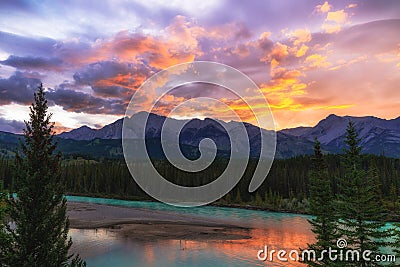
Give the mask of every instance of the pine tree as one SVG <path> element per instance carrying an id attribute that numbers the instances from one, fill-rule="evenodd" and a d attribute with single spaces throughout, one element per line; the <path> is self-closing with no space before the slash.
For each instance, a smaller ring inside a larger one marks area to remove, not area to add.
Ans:
<path id="1" fill-rule="evenodd" d="M 347 128 L 347 134 L 345 142 L 348 148 L 345 151 L 345 158 L 346 172 L 344 176 L 341 180 L 341 186 L 337 206 L 337 210 L 341 220 L 340 221 L 339 231 L 342 237 L 346 238 L 349 246 L 359 252 L 360 256 L 360 261 L 353 266 L 374 266 L 378 263 L 364 261 L 362 254 L 368 250 L 372 252 L 371 257 L 375 254 L 379 253 L 380 248 L 385 244 L 379 241 L 390 236 L 390 232 L 386 230 L 382 230 L 384 225 L 382 209 L 383 205 L 379 196 L 375 177 L 361 168 L 361 160 L 360 153 L 362 148 L 359 145 L 360 140 L 352 122 L 350 122 Z"/>
<path id="2" fill-rule="evenodd" d="M 336 245 L 336 242 L 339 236 L 337 230 L 337 218 L 335 213 L 334 198 L 331 187 L 330 180 L 328 176 L 328 172 L 327 165 L 323 157 L 321 150 L 320 142 L 315 138 L 314 149 L 314 155 L 312 169 L 310 176 L 310 196 L 309 200 L 310 204 L 310 213 L 316 217 L 308 220 L 312 227 L 312 230 L 316 237 L 316 242 L 312 244 L 309 244 L 308 249 L 316 251 L 316 255 L 320 256 L 323 250 L 328 251 L 330 247 L 335 249 Z M 324 257 L 321 261 L 309 262 L 308 266 L 337 266 L 328 257 Z"/>
<path id="3" fill-rule="evenodd" d="M 86 266 L 77 256 L 69 255 L 69 250 L 72 244 L 72 240 L 68 238 L 69 222 L 66 216 L 66 200 L 64 196 L 64 187 L 60 172 L 61 153 L 56 153 L 57 145 L 54 141 L 53 125 L 50 121 L 52 115 L 47 113 L 48 106 L 43 86 L 41 84 L 34 96 L 34 102 L 30 108 L 30 120 L 25 122 L 24 137 L 24 142 L 21 141 L 21 155 L 17 152 L 16 159 L 16 197 L 11 197 L 9 203 L 10 207 L 9 214 L 10 219 L 15 225 L 14 230 L 7 226 L 12 240 L 8 245 L 8 250 L 10 257 L 6 266 L 24 266 L 28 267 L 39 266 L 55 267 L 64 266 Z"/>

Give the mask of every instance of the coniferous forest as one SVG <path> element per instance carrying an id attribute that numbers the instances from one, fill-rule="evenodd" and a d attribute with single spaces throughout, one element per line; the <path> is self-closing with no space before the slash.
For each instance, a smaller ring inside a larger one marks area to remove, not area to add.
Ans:
<path id="1" fill-rule="evenodd" d="M 310 192 L 312 192 L 310 181 L 312 174 L 313 156 L 301 156 L 290 159 L 275 160 L 266 180 L 255 193 L 248 193 L 248 186 L 257 163 L 255 159 L 250 160 L 246 172 L 235 188 L 217 203 L 227 205 L 245 205 L 272 210 L 302 212 L 308 212 Z M 139 200 L 150 200 L 147 194 L 143 192 L 133 179 L 130 174 L 124 160 L 116 159 L 87 159 L 77 157 L 62 159 L 61 170 L 61 175 L 66 184 L 66 192 L 71 195 L 79 195 Z M 366 173 L 373 171 L 375 176 L 378 193 L 390 215 L 395 219 L 399 219 L 397 211 L 400 206 L 398 197 L 400 190 L 400 159 L 371 155 L 360 155 L 360 168 Z M 207 183 L 215 179 L 222 173 L 228 161 L 224 159 L 216 159 L 210 167 L 200 173 L 189 173 L 178 170 L 166 160 L 152 160 L 159 172 L 170 181 L 185 186 L 195 186 Z M 340 154 L 336 155 L 330 154 L 324 156 L 327 171 L 324 179 L 328 179 L 334 195 L 339 193 L 340 178 L 346 174 L 345 156 Z M 13 178 L 13 159 L 0 158 L 0 175 L 7 190 L 14 191 L 17 183 Z"/>

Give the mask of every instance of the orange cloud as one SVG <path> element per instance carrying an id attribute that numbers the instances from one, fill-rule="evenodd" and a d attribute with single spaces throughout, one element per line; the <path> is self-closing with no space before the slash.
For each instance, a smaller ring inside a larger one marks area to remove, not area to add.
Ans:
<path id="1" fill-rule="evenodd" d="M 348 20 L 349 16 L 347 12 L 346 13 L 344 9 L 336 11 L 328 12 L 325 20 L 321 27 L 324 32 L 329 33 L 336 33 L 340 31 L 344 25 L 348 24 Z"/>
<path id="2" fill-rule="evenodd" d="M 55 123 L 54 121 L 54 126 L 53 131 L 57 134 L 59 134 L 66 131 L 71 131 L 73 128 L 63 126 L 61 122 L 56 121 Z"/>
<path id="3" fill-rule="evenodd" d="M 307 45 L 303 44 L 302 45 L 296 52 L 296 57 L 301 57 L 305 55 L 309 48 Z"/>
<path id="4" fill-rule="evenodd" d="M 289 54 L 288 50 L 288 46 L 279 42 L 277 42 L 273 47 L 270 53 L 260 60 L 263 61 L 270 61 L 274 60 L 278 62 L 282 60 L 288 56 Z"/>
<path id="5" fill-rule="evenodd" d="M 312 39 L 312 37 L 310 31 L 307 29 L 297 29 L 288 36 L 291 36 L 295 38 L 295 39 L 293 43 L 294 45 L 298 45 L 303 43 L 307 43 L 311 41 Z"/>
<path id="6" fill-rule="evenodd" d="M 354 8 L 358 6 L 357 4 L 350 4 L 346 6 L 347 9 Z"/>
<path id="7" fill-rule="evenodd" d="M 319 54 L 312 54 L 305 59 L 305 63 L 307 63 L 309 67 L 314 68 L 325 68 L 330 66 L 331 64 L 331 63 L 327 61 L 327 57 Z"/>
<path id="8" fill-rule="evenodd" d="M 325 1 L 324 4 L 320 5 L 317 5 L 315 9 L 318 13 L 326 13 L 330 11 L 332 7 L 328 2 L 329 1 Z"/>
<path id="9" fill-rule="evenodd" d="M 348 15 L 344 10 L 337 10 L 339 11 L 332 12 L 328 12 L 327 16 L 326 21 L 331 21 L 336 23 L 341 24 L 345 23 L 347 21 Z"/>
<path id="10" fill-rule="evenodd" d="M 279 110 L 283 109 L 292 110 L 297 110 L 303 108 L 302 104 L 295 101 L 294 97 L 301 95 L 306 94 L 307 85 L 301 81 L 301 77 L 305 75 L 299 71 L 295 69 L 289 70 L 284 67 L 280 65 L 279 60 L 273 59 L 270 65 L 270 71 L 271 79 L 269 83 L 260 84 L 261 89 L 268 101 L 272 110 Z"/>

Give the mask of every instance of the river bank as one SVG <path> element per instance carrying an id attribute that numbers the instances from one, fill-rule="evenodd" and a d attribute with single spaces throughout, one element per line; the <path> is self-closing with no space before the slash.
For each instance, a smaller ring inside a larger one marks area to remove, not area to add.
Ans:
<path id="1" fill-rule="evenodd" d="M 269 212 L 287 213 L 303 215 L 311 215 L 308 210 L 303 208 L 301 209 L 296 209 L 278 208 L 276 207 L 274 208 L 262 206 L 258 206 L 254 204 L 250 203 L 243 203 L 239 204 L 235 203 L 226 203 L 223 201 L 217 201 L 207 205 L 209 206 L 244 209 L 249 210 L 253 210 Z M 71 194 L 71 196 L 89 197 L 102 198 L 119 200 L 136 201 L 144 201 L 153 202 L 152 199 L 132 197 L 124 197 L 111 195 L 95 194 Z M 386 222 L 400 222 L 400 214 L 396 214 L 391 212 L 387 216 Z"/>
<path id="2" fill-rule="evenodd" d="M 212 220 L 200 217 L 174 213 L 174 212 L 151 210 L 129 207 L 121 207 L 109 205 L 89 203 L 73 202 L 69 201 L 67 205 L 68 206 L 67 213 L 68 214 L 71 228 L 80 229 L 93 229 L 106 228 L 124 237 L 135 240 L 142 241 L 148 241 L 164 239 L 195 240 L 231 240 L 246 239 L 250 238 L 248 234 L 249 228 L 232 223 L 219 220 Z"/>

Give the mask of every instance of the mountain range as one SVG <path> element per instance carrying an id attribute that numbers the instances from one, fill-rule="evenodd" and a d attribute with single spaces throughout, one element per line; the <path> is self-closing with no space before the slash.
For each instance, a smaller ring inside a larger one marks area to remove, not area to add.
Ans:
<path id="1" fill-rule="evenodd" d="M 313 143 L 316 136 L 322 144 L 322 148 L 325 153 L 341 153 L 345 147 L 345 141 L 346 128 L 350 120 L 353 122 L 358 133 L 364 153 L 400 158 L 400 117 L 388 120 L 370 116 L 363 117 L 339 116 L 331 114 L 313 127 L 300 127 L 280 130 L 276 132 L 277 143 L 276 158 L 286 158 L 313 153 Z M 241 123 L 233 121 L 225 122 L 208 118 L 204 119 L 178 120 L 149 113 L 140 112 L 133 115 L 135 122 L 144 126 L 146 115 L 149 115 L 145 131 L 146 144 L 152 148 L 154 157 L 163 157 L 162 150 L 160 143 L 161 129 L 164 122 L 168 119 L 172 127 L 164 130 L 167 137 L 173 135 L 179 125 L 184 125 L 179 136 L 179 143 L 184 154 L 195 157 L 199 154 L 197 145 L 205 138 L 210 138 L 214 140 L 221 156 L 228 156 L 230 147 L 229 134 L 237 129 Z M 121 144 L 123 120 L 122 118 L 100 129 L 94 129 L 84 126 L 58 135 L 59 147 L 64 154 L 79 154 L 97 157 L 123 157 Z M 250 141 L 250 154 L 253 158 L 260 154 L 260 136 L 273 133 L 248 123 L 244 123 Z M 11 148 L 18 138 L 15 134 L 0 132 L 0 152 L 4 153 Z M 137 138 L 144 138 L 134 129 L 131 135 Z M 248 140 L 244 139 L 242 145 L 246 145 Z"/>

